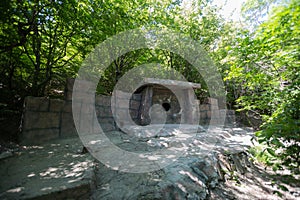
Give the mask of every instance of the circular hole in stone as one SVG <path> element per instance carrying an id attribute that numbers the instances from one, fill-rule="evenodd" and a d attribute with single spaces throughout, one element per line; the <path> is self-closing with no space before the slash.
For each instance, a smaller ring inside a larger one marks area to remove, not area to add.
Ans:
<path id="1" fill-rule="evenodd" d="M 165 111 L 169 111 L 171 107 L 172 106 L 168 103 L 163 103 L 162 106 L 165 110 Z"/>

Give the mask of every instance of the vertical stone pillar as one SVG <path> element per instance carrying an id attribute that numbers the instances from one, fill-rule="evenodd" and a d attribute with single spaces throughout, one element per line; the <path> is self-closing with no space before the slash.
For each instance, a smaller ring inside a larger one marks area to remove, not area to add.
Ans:
<path id="1" fill-rule="evenodd" d="M 82 134 L 93 134 L 97 132 L 97 126 L 98 122 L 95 109 L 95 90 L 96 86 L 95 83 L 89 81 L 83 80 L 77 80 L 77 84 L 76 87 L 73 87 L 72 110 L 74 121 L 76 125 L 77 132 L 79 132 Z"/>
<path id="2" fill-rule="evenodd" d="M 149 113 L 150 109 L 150 108 L 152 105 L 153 87 L 151 86 L 149 86 L 145 88 L 142 93 L 141 106 L 142 104 L 140 111 L 140 117 L 139 117 L 141 121 L 140 122 L 141 125 L 146 125 L 150 124 L 151 121 Z"/>
<path id="3" fill-rule="evenodd" d="M 188 124 L 194 124 L 196 120 L 197 121 L 199 121 L 199 109 L 198 100 L 197 102 L 194 95 L 194 91 L 191 89 L 187 89 L 183 90 L 183 96 L 182 94 L 184 104 L 183 109 L 182 117 L 183 119 L 183 123 Z M 196 123 L 199 123 L 197 122 Z"/>

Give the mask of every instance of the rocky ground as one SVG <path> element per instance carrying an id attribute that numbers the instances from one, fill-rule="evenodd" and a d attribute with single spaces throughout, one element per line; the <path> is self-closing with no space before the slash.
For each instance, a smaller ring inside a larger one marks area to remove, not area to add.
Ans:
<path id="1" fill-rule="evenodd" d="M 199 131 L 194 135 L 190 132 L 191 137 L 184 142 L 188 147 L 185 153 L 175 162 L 160 170 L 153 172 L 138 174 L 126 173 L 112 170 L 99 163 L 96 168 L 97 190 L 92 194 L 92 199 L 199 199 L 296 199 L 300 197 L 300 186 L 295 179 L 290 179 L 287 185 L 281 180 L 281 176 L 277 176 L 270 170 L 264 168 L 264 166 L 252 162 L 251 156 L 248 152 L 248 148 L 251 146 L 252 130 L 248 128 L 221 128 L 215 127 L 209 132 L 204 129 Z M 113 139 L 114 143 L 128 150 L 133 150 L 133 144 L 140 144 L 144 142 L 153 144 L 157 147 L 162 148 L 170 147 L 173 144 L 172 137 L 167 137 L 172 132 L 170 126 L 167 135 L 165 130 L 156 133 L 165 137 L 155 137 L 155 134 L 148 140 L 135 141 L 128 136 L 116 133 L 110 135 Z M 284 185 L 290 190 L 284 191 L 278 189 L 279 185 Z M 139 134 L 141 130 L 130 132 L 134 135 Z M 274 192 L 280 192 L 282 198 Z M 132 141 L 124 144 L 124 141 Z M 207 136 L 208 132 L 213 135 Z"/>
<path id="2" fill-rule="evenodd" d="M 73 197 L 70 199 L 88 199 L 90 195 L 93 183 L 94 171 L 94 159 L 88 154 L 81 154 L 82 146 L 81 141 L 77 138 L 54 141 L 50 143 L 42 145 L 30 146 L 21 146 L 10 143 L 1 145 L 2 152 L 0 162 L 0 175 L 1 179 L 0 184 L 0 199 L 65 199 L 69 197 Z"/>
<path id="3" fill-rule="evenodd" d="M 0 165 L 0 173 L 1 177 L 0 188 L 0 199 L 109 199 L 250 199 L 300 199 L 300 187 L 299 180 L 286 175 L 276 175 L 272 171 L 257 163 L 252 162 L 248 149 L 251 144 L 252 132 L 251 128 L 238 128 L 230 127 L 224 128 L 214 127 L 210 130 L 199 127 L 195 133 L 188 126 L 183 130 L 189 134 L 184 140 L 174 140 L 174 132 L 177 127 L 168 127 L 146 138 L 138 137 L 133 130 L 130 135 L 115 131 L 107 134 L 111 142 L 118 147 L 127 151 L 136 153 L 167 149 L 173 146 L 184 149 L 181 156 L 174 162 L 169 163 L 166 167 L 155 171 L 142 173 L 129 173 L 109 168 L 100 162 L 92 158 L 90 154 L 83 151 L 81 141 L 77 138 L 61 140 L 40 146 L 19 146 L 12 144 L 1 144 Z M 286 187 L 288 191 L 281 190 L 282 186 Z M 87 148 L 94 154 L 93 149 Z M 114 161 L 119 158 L 111 157 Z"/>

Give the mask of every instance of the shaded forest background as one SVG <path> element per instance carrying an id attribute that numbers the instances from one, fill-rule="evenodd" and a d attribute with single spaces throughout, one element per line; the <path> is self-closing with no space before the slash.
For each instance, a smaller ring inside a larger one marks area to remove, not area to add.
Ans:
<path id="1" fill-rule="evenodd" d="M 256 137 L 261 144 L 256 153 L 259 158 L 276 170 L 284 166 L 299 174 L 300 158 L 300 38 L 300 0 L 249 0 L 244 3 L 242 10 L 243 17 L 240 22 L 225 20 L 220 14 L 220 8 L 213 5 L 211 0 L 197 0 L 191 1 L 190 6 L 185 6 L 181 0 L 163 0 L 159 1 L 143 0 L 124 1 L 118 0 L 30 0 L 26 1 L 16 0 L 1 0 L 0 5 L 1 26 L 0 33 L 0 96 L 1 140 L 16 141 L 17 132 L 14 128 L 19 125 L 24 97 L 29 96 L 42 96 L 62 98 L 66 77 L 75 77 L 82 62 L 95 46 L 110 37 L 123 31 L 141 27 L 151 27 L 168 28 L 188 36 L 200 42 L 213 60 L 223 78 L 227 97 L 227 107 L 241 113 L 245 116 L 257 118 L 262 123 L 254 124 L 249 120 L 243 121 L 257 128 Z M 136 51 L 130 52 L 116 59 L 107 70 L 100 72 L 102 76 L 97 89 L 98 94 L 110 94 L 119 78 L 129 70 L 144 63 L 156 62 L 166 69 L 174 69 L 182 74 L 188 81 L 200 83 L 204 87 L 196 94 L 202 98 L 210 95 L 200 74 L 186 61 L 174 53 L 160 49 L 143 49 Z"/>

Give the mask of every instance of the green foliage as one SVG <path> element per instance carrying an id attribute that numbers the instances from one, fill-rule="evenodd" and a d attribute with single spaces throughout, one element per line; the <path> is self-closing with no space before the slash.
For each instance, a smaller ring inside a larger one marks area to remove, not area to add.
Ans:
<path id="1" fill-rule="evenodd" d="M 130 1 L 112 0 L 105 1 L 99 0 L 92 1 L 86 0 L 46 1 L 31 1 L 3 0 L 0 9 L 1 20 L 0 37 L 1 94 L 6 104 L 12 104 L 13 108 L 17 103 L 21 106 L 23 98 L 28 95 L 37 96 L 46 96 L 59 95 L 58 91 L 62 91 L 66 77 L 75 77 L 82 61 L 95 46 L 109 37 L 126 30 L 148 26 L 167 27 L 188 35 L 199 41 L 208 49 L 220 35 L 221 22 L 217 15 L 217 10 L 209 5 L 210 0 L 194 1 L 195 6 L 189 9 L 183 8 L 182 1 L 165 0 L 157 2 L 137 0 Z M 163 50 L 152 51 L 146 49 L 139 51 L 131 52 L 115 60 L 105 72 L 99 72 L 102 76 L 101 84 L 98 88 L 98 93 L 109 94 L 120 77 L 133 67 L 150 61 L 160 63 L 167 68 L 176 69 L 191 81 L 201 82 L 202 78 L 185 60 L 171 52 L 167 52 Z M 208 94 L 204 87 L 202 93 Z"/>
<path id="2" fill-rule="evenodd" d="M 48 2 L 50 1 L 9 1 L 1 14 L 1 19 L 2 25 L 0 31 L 1 35 L 0 40 L 0 53 L 1 79 L 2 89 L 6 100 L 10 103 L 13 98 L 20 102 L 24 96 L 29 95 L 38 96 L 49 95 L 54 89 L 61 90 L 66 76 L 74 76 L 82 59 L 87 50 L 91 47 L 87 41 L 83 32 L 86 23 L 80 20 L 84 15 L 85 11 L 77 8 L 81 5 L 76 1 L 69 0 L 64 2 L 58 1 Z"/>
<path id="3" fill-rule="evenodd" d="M 280 106 L 267 120 L 262 126 L 262 131 L 257 132 L 258 140 L 263 143 L 266 143 L 271 151 L 267 151 L 274 157 L 279 158 L 282 162 L 282 164 L 286 166 L 292 170 L 294 169 L 299 170 L 300 162 L 300 102 L 300 89 L 295 90 L 291 85 L 287 90 L 284 97 L 285 101 Z M 272 149 L 275 149 L 279 152 L 277 153 Z"/>
<path id="4" fill-rule="evenodd" d="M 260 143 L 267 145 L 262 158 L 275 169 L 279 169 L 281 164 L 296 172 L 299 168 L 300 146 L 300 100 L 299 96 L 300 92 L 300 50 L 299 46 L 300 40 L 300 28 L 299 24 L 300 18 L 300 1 L 293 0 L 277 5 L 270 14 L 268 20 L 262 23 L 253 31 L 238 30 L 237 39 L 236 43 L 227 47 L 232 52 L 226 58 L 230 62 L 230 67 L 224 71 L 225 75 L 225 81 L 229 81 L 238 92 L 236 96 L 236 106 L 241 110 L 252 111 L 261 115 L 264 121 L 260 129 L 256 134 Z M 267 0 L 263 3 L 266 7 Z M 251 8 L 248 12 L 251 13 Z"/>
<path id="5" fill-rule="evenodd" d="M 283 165 L 284 165 L 291 169 L 295 169 L 299 170 L 300 162 L 300 71 L 299 59 L 300 53 L 299 44 L 300 40 L 299 36 L 300 32 L 299 26 L 300 14 L 300 5 L 298 1 L 292 1 L 290 5 L 286 7 L 281 7 L 277 9 L 272 17 L 272 20 L 262 25 L 261 32 L 268 42 L 268 48 L 272 46 L 275 50 L 269 50 L 273 53 L 274 66 L 277 70 L 281 80 L 287 81 L 289 85 L 280 89 L 275 96 L 276 102 L 273 102 L 276 106 L 270 117 L 266 118 L 265 123 L 261 126 L 262 130 L 257 133 L 259 140 L 268 144 L 273 149 L 277 150 L 278 153 L 272 155 L 281 160 Z M 271 33 L 276 36 L 276 38 L 272 37 Z"/>

